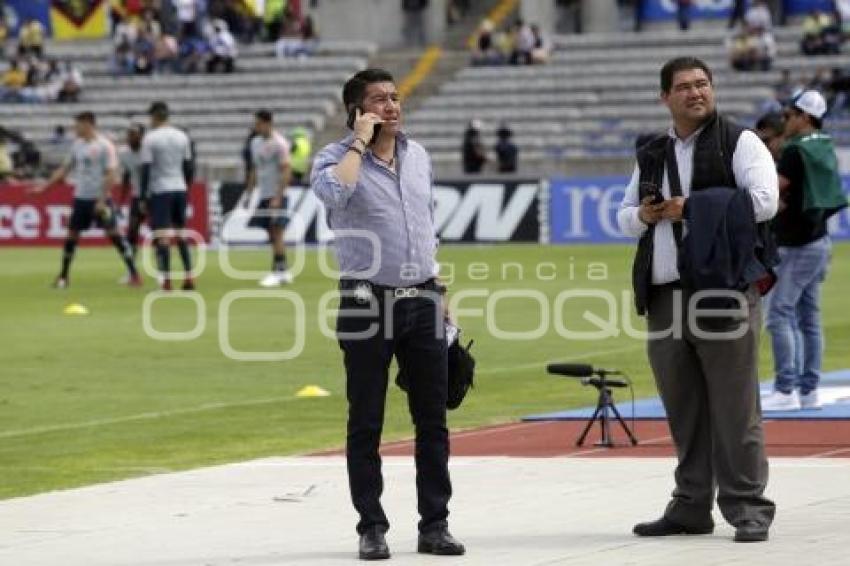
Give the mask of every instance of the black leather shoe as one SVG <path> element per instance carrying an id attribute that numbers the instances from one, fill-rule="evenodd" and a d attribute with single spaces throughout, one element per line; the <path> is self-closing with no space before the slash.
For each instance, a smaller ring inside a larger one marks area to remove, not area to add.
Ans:
<path id="1" fill-rule="evenodd" d="M 688 527 L 674 522 L 664 517 L 655 521 L 636 524 L 633 529 L 633 533 L 638 536 L 647 537 L 653 537 L 677 535 L 699 535 L 712 534 L 714 527 L 713 523 L 708 523 L 702 526 L 696 527 Z"/>
<path id="2" fill-rule="evenodd" d="M 419 534 L 417 550 L 418 553 L 440 555 L 451 555 L 456 556 L 465 554 L 465 547 L 459 542 L 448 532 L 447 528 L 443 527 L 429 532 Z"/>
<path id="3" fill-rule="evenodd" d="M 385 539 L 384 532 L 378 528 L 372 528 L 361 535 L 359 542 L 359 558 L 363 560 L 378 560 L 391 558 L 388 546 Z"/>
<path id="4" fill-rule="evenodd" d="M 768 528 L 765 526 L 753 520 L 746 520 L 736 526 L 736 532 L 733 540 L 736 542 L 760 542 L 768 540 Z"/>

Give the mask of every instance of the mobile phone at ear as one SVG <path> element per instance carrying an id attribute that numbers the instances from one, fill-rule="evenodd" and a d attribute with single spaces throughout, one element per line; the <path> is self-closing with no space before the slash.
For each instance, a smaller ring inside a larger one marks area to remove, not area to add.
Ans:
<path id="1" fill-rule="evenodd" d="M 356 119 L 356 113 L 358 108 L 362 114 L 364 111 L 362 107 L 356 106 L 349 111 L 347 121 L 347 125 L 349 129 L 354 129 L 354 123 Z M 373 133 L 372 137 L 369 141 L 369 144 L 373 143 L 377 138 L 379 134 L 382 124 L 375 124 L 373 129 Z"/>

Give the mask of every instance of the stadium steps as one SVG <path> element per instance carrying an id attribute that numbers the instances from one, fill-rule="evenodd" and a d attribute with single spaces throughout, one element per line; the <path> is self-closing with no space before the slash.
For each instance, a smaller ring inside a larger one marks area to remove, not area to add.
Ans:
<path id="1" fill-rule="evenodd" d="M 706 60 L 714 72 L 720 109 L 746 122 L 752 119 L 763 102 L 772 96 L 773 87 L 780 79 L 782 69 L 790 69 L 795 77 L 812 76 L 817 68 L 850 67 L 850 53 L 812 58 L 800 55 L 798 44 L 802 32 L 798 27 L 776 28 L 778 52 L 774 71 L 739 73 L 729 68 L 725 45 L 727 31 L 722 27 L 707 27 L 684 33 L 676 29 L 562 36 L 553 37 L 555 50 L 547 65 L 479 67 L 466 65 L 406 118 L 409 131 L 430 150 L 435 162 L 445 166 L 437 170 L 442 175 L 459 173 L 461 136 L 470 119 L 483 120 L 483 139 L 486 146 L 492 147 L 496 128 L 503 119 L 514 129 L 521 154 L 521 163 L 537 175 L 544 171 L 563 172 L 563 165 L 552 160 L 571 158 L 594 159 L 619 155 L 626 159 L 633 153 L 634 140 L 638 134 L 663 128 L 669 123 L 668 113 L 658 100 L 658 71 L 665 60 L 681 54 L 693 54 Z"/>

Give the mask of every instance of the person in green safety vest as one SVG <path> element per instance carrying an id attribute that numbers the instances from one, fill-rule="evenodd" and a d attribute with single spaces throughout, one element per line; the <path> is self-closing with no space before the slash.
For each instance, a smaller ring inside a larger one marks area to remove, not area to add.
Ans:
<path id="1" fill-rule="evenodd" d="M 266 0 L 265 4 L 264 13 L 265 36 L 266 41 L 273 42 L 279 38 L 284 13 L 288 4 L 288 0 Z"/>
<path id="2" fill-rule="evenodd" d="M 312 153 L 312 145 L 307 130 L 301 127 L 295 127 L 290 134 L 290 144 L 291 148 L 290 159 L 293 183 L 299 185 L 301 185 L 309 182 L 309 166 Z"/>

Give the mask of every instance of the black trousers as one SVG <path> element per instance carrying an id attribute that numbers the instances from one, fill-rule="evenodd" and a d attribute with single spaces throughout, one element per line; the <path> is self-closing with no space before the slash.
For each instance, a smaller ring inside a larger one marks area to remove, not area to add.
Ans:
<path id="1" fill-rule="evenodd" d="M 448 471 L 449 439 L 446 422 L 447 374 L 447 346 L 442 331 L 443 324 L 441 299 L 434 290 L 412 298 L 398 298 L 375 289 L 364 299 L 351 296 L 351 291 L 343 288 L 337 327 L 339 343 L 344 355 L 348 409 L 346 456 L 352 502 L 360 516 L 356 531 L 361 534 L 375 526 L 387 531 L 389 523 L 380 502 L 383 486 L 379 449 L 389 376 L 388 371 L 393 355 L 409 377 L 408 406 L 415 428 L 415 462 L 420 532 L 427 532 L 446 524 L 448 505 L 452 490 Z"/>
<path id="2" fill-rule="evenodd" d="M 678 460 L 675 476 L 676 487 L 665 512 L 666 517 L 685 526 L 700 527 L 710 523 L 715 490 L 719 507 L 725 519 L 735 527 L 749 519 L 767 527 L 774 520 L 775 504 L 763 495 L 768 479 L 768 463 L 765 453 L 759 394 L 758 371 L 758 348 L 761 319 L 758 293 L 753 287 L 746 292 L 747 314 L 741 319 L 718 320 L 719 325 L 688 321 L 690 292 L 669 285 L 653 286 L 648 314 L 648 331 L 661 333 L 672 328 L 683 328 L 680 337 L 670 335 L 648 341 L 648 354 L 676 448 Z M 729 332 L 737 328 L 746 329 L 740 336 L 718 339 L 717 332 Z M 698 331 L 711 332 L 705 336 Z"/>

